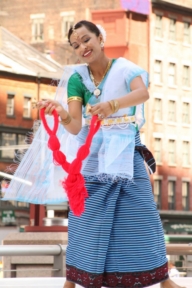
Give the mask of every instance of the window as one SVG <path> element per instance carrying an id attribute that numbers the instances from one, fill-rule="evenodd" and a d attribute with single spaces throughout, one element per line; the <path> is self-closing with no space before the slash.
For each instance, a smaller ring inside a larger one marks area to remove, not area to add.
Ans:
<path id="1" fill-rule="evenodd" d="M 161 209 L 161 180 L 154 180 L 154 199 L 157 205 L 157 209 Z"/>
<path id="2" fill-rule="evenodd" d="M 18 134 L 18 145 L 21 145 L 26 144 L 26 139 L 25 141 L 26 137 L 26 136 L 22 134 Z"/>
<path id="3" fill-rule="evenodd" d="M 189 87 L 190 85 L 190 67 L 185 65 L 183 67 L 183 80 L 182 78 L 183 82 L 183 86 Z"/>
<path id="4" fill-rule="evenodd" d="M 189 166 L 190 164 L 190 148 L 189 141 L 183 141 L 183 146 L 182 153 L 183 151 L 182 155 L 183 153 L 182 157 L 183 155 L 182 160 L 183 160 L 182 162 L 183 166 Z"/>
<path id="5" fill-rule="evenodd" d="M 13 116 L 14 114 L 14 95 L 12 94 L 8 94 L 7 99 L 6 114 L 8 116 Z"/>
<path id="6" fill-rule="evenodd" d="M 162 61 L 156 60 L 155 59 L 154 70 L 154 82 L 157 84 L 162 83 Z"/>
<path id="7" fill-rule="evenodd" d="M 74 20 L 75 14 L 75 12 L 73 11 L 67 11 L 69 12 L 65 12 L 61 13 L 62 21 L 62 25 L 61 29 L 62 35 L 62 39 L 67 40 L 68 32 L 71 26 L 72 27 L 75 23 L 75 18 Z"/>
<path id="8" fill-rule="evenodd" d="M 173 122 L 177 121 L 176 120 L 176 102 L 172 100 L 169 100 L 168 105 L 168 121 Z"/>
<path id="9" fill-rule="evenodd" d="M 176 67 L 175 63 L 169 63 L 168 76 L 168 85 L 170 86 L 174 86 L 176 83 Z"/>
<path id="10" fill-rule="evenodd" d="M 184 211 L 188 211 L 190 207 L 189 203 L 190 199 L 189 194 L 189 182 L 184 181 L 183 183 L 182 181 L 182 208 Z"/>
<path id="11" fill-rule="evenodd" d="M 189 124 L 190 122 L 190 104 L 186 102 L 183 102 L 182 105 L 182 122 L 185 124 Z"/>
<path id="12" fill-rule="evenodd" d="M 161 162 L 161 144 L 162 146 L 161 142 L 161 138 L 155 138 L 154 149 L 154 154 L 156 162 L 159 163 Z"/>
<path id="13" fill-rule="evenodd" d="M 169 30 L 169 39 L 173 41 L 177 40 L 176 39 L 176 19 L 172 19 L 174 18 L 170 19 Z"/>
<path id="14" fill-rule="evenodd" d="M 175 208 L 175 181 L 168 181 L 168 209 L 170 210 L 174 210 Z"/>
<path id="15" fill-rule="evenodd" d="M 32 26 L 32 42 L 43 42 L 44 38 L 44 21 L 45 15 L 43 14 L 33 14 L 31 15 L 30 15 Z"/>
<path id="16" fill-rule="evenodd" d="M 154 113 L 154 119 L 160 121 L 162 120 L 162 100 L 159 98 L 155 98 L 155 102 Z"/>
<path id="17" fill-rule="evenodd" d="M 162 27 L 163 29 L 162 24 L 162 16 L 160 15 L 156 15 L 155 24 L 155 36 L 160 37 L 162 37 Z"/>
<path id="18" fill-rule="evenodd" d="M 31 116 L 31 98 L 29 97 L 24 97 L 23 112 L 23 117 L 28 118 L 32 117 Z"/>
<path id="19" fill-rule="evenodd" d="M 169 164 L 175 164 L 176 162 L 176 144 L 175 140 L 169 140 L 168 155 L 168 160 Z"/>
<path id="20" fill-rule="evenodd" d="M 14 159 L 15 155 L 15 152 L 17 152 L 18 154 L 17 145 L 21 145 L 25 144 L 26 146 L 26 137 L 24 134 L 8 133 L 2 133 L 0 134 L 1 146 L 1 158 L 12 159 Z M 24 149 L 19 149 L 19 151 L 21 154 L 23 150 L 24 153 Z"/>
<path id="21" fill-rule="evenodd" d="M 188 22 L 184 22 L 184 27 L 183 34 L 184 32 L 183 37 L 184 43 L 185 43 L 189 44 L 190 42 L 190 23 Z"/>
<path id="22" fill-rule="evenodd" d="M 20 145 L 25 145 L 25 148 L 20 147 L 22 146 L 18 147 L 19 148 L 15 151 L 17 152 L 17 156 L 20 157 L 20 155 L 22 156 L 26 151 L 27 150 L 26 147 L 27 142 L 30 142 L 29 135 L 26 139 L 26 135 L 18 134 L 17 137 L 17 144 Z"/>
<path id="23" fill-rule="evenodd" d="M 8 133 L 2 133 L 1 135 L 2 137 L 1 142 L 3 147 L 1 147 L 2 149 L 1 154 L 1 158 L 9 158 L 13 159 L 15 154 L 15 150 L 10 149 L 11 144 L 12 145 L 16 145 L 16 134 Z"/>

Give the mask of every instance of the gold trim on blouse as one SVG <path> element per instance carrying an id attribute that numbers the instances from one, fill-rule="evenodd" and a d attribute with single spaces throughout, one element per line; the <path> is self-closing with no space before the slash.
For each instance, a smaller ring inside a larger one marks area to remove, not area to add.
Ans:
<path id="1" fill-rule="evenodd" d="M 72 101 L 78 101 L 82 103 L 83 103 L 83 99 L 81 97 L 75 96 L 71 96 L 73 97 L 68 98 L 67 103 L 68 104 Z"/>

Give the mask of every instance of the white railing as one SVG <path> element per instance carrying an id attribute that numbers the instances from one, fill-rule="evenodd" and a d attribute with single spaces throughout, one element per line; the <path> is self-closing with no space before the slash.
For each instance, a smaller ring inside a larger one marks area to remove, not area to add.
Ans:
<path id="1" fill-rule="evenodd" d="M 53 267 L 53 269 L 51 269 L 53 273 L 53 277 L 63 277 L 63 267 L 63 257 L 65 254 L 66 249 L 66 245 L 1 245 L 0 248 L 0 256 L 54 256 Z M 12 269 L 13 270 L 1 270 L 4 272 L 17 271 Z M 50 272 L 50 269 L 43 269 L 45 272 L 45 270 L 49 270 Z"/>
<path id="2" fill-rule="evenodd" d="M 190 243 L 188 244 L 166 244 L 167 255 L 192 255 L 192 244 Z"/>

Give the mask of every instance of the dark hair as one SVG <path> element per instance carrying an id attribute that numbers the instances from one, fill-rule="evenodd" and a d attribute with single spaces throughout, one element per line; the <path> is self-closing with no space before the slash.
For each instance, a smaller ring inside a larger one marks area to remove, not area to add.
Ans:
<path id="1" fill-rule="evenodd" d="M 83 26 L 85 26 L 89 31 L 93 33 L 97 36 L 99 36 L 101 33 L 97 26 L 93 23 L 89 21 L 83 20 L 81 21 L 80 21 L 74 25 L 74 26 L 69 29 L 68 36 L 68 41 L 71 45 L 70 40 L 70 36 L 72 35 L 73 31 L 73 29 L 77 29 Z"/>

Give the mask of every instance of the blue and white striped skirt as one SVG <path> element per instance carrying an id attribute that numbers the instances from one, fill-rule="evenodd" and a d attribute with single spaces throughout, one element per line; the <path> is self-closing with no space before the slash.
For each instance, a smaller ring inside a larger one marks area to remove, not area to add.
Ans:
<path id="1" fill-rule="evenodd" d="M 168 278 L 168 273 L 166 253 L 163 230 L 160 218 L 155 204 L 150 181 L 142 158 L 138 151 L 135 151 L 134 158 L 134 178 L 132 182 L 121 179 L 115 182 L 110 181 L 86 180 L 86 186 L 90 197 L 86 201 L 86 210 L 81 217 L 76 217 L 70 211 L 69 220 L 69 239 L 66 257 L 67 271 L 67 279 L 85 287 L 98 288 L 103 286 L 108 287 L 146 287 L 163 281 Z"/>

